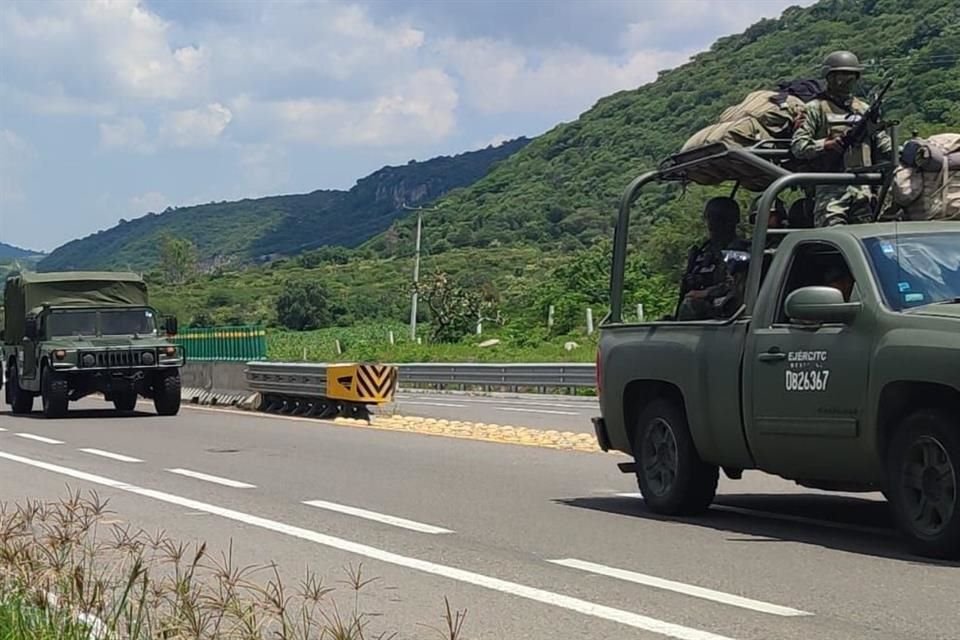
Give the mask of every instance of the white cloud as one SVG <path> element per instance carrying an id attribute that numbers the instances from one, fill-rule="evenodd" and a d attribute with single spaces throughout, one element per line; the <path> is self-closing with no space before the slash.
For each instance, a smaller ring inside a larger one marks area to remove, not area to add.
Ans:
<path id="1" fill-rule="evenodd" d="M 206 50 L 191 45 L 176 47 L 169 43 L 170 25 L 135 0 L 94 0 L 85 2 L 56 0 L 43 3 L 18 3 L 5 9 L 0 22 L 0 55 L 13 59 L 32 71 L 29 76 L 60 75 L 70 82 L 74 92 L 96 96 L 107 90 L 119 96 L 146 99 L 174 99 L 194 90 L 204 82 Z"/>
<path id="2" fill-rule="evenodd" d="M 262 122 L 276 123 L 283 141 L 333 147 L 356 146 L 387 146 L 440 140 L 452 133 L 456 124 L 456 109 L 459 99 L 453 79 L 441 70 L 427 69 L 396 80 L 393 88 L 374 98 L 361 100 L 323 99 L 311 98 L 258 103 L 245 99 L 234 104 L 241 117 L 247 115 Z"/>
<path id="3" fill-rule="evenodd" d="M 34 146 L 10 129 L 0 129 L 0 214 L 14 205 L 23 203 L 27 198 L 22 183 L 27 173 L 39 157 Z M 0 215 L 0 220 L 6 216 Z"/>
<path id="4" fill-rule="evenodd" d="M 175 111 L 164 116 L 163 123 L 160 128 L 160 139 L 166 143 L 175 147 L 192 147 L 207 146 L 216 142 L 234 116 L 228 108 L 219 103 L 213 103 L 201 108 Z"/>
<path id="5" fill-rule="evenodd" d="M 528 51 L 500 41 L 481 39 L 462 41 L 447 39 L 438 44 L 438 51 L 448 59 L 464 81 L 466 87 L 465 96 L 471 105 L 484 113 L 526 112 L 542 110 L 566 112 L 583 110 L 597 99 L 614 91 L 634 87 L 654 79 L 658 71 L 683 61 L 689 56 L 688 52 L 638 51 L 621 61 L 573 48 L 536 52 Z"/>
<path id="6" fill-rule="evenodd" d="M 170 198 L 157 191 L 150 191 L 145 193 L 131 197 L 129 200 L 129 212 L 134 215 L 141 215 L 150 212 L 159 213 L 171 204 Z"/>
<path id="7" fill-rule="evenodd" d="M 150 153 L 155 150 L 153 146 L 148 140 L 148 134 L 146 125 L 140 118 L 128 116 L 119 118 L 109 122 L 99 124 L 100 140 L 101 146 L 106 149 L 125 149 L 145 153 Z"/>
<path id="8" fill-rule="evenodd" d="M 498 147 L 507 141 L 515 139 L 520 136 L 498 133 L 486 141 L 475 145 L 478 148 L 485 148 L 489 146 L 494 148 Z"/>

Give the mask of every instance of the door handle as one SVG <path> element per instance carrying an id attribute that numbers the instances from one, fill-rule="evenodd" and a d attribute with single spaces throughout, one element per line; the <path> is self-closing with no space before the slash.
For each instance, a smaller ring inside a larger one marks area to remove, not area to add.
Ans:
<path id="1" fill-rule="evenodd" d="M 764 362 L 773 362 L 785 360 L 787 358 L 787 354 L 783 352 L 777 351 L 769 351 L 759 354 L 758 359 Z"/>

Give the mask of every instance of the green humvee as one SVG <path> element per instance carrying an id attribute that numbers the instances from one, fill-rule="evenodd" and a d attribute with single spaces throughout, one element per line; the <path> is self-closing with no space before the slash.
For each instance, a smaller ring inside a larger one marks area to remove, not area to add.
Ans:
<path id="1" fill-rule="evenodd" d="M 788 187 L 824 184 L 883 184 L 884 173 L 791 173 L 762 149 L 729 149 L 721 146 L 690 157 L 676 157 L 631 183 L 621 202 L 611 282 L 611 311 L 601 324 L 597 368 L 601 416 L 593 420 L 600 448 L 630 454 L 635 462 L 620 464 L 622 471 L 635 473 L 648 508 L 666 515 L 703 513 L 714 498 L 720 469 L 735 480 L 747 469 L 758 469 L 821 490 L 884 492 L 900 526 L 919 554 L 937 557 L 960 558 L 960 222 L 889 222 L 814 229 L 770 229 L 764 215 L 757 218 L 742 306 L 727 319 L 630 323 L 623 320 L 623 273 L 630 208 L 644 183 L 683 180 L 707 163 L 731 175 L 767 176 L 758 210 L 769 211 L 776 195 Z M 825 286 L 824 272 L 843 268 L 852 278 L 852 288 Z"/>
<path id="2" fill-rule="evenodd" d="M 130 273 L 100 272 L 67 272 L 63 273 L 25 273 L 7 277 L 4 299 L 3 360 L 6 383 L 4 397 L 16 415 L 32 412 L 35 397 L 40 396 L 45 417 L 61 417 L 67 413 L 68 403 L 99 392 L 121 412 L 135 409 L 138 395 L 152 399 L 159 415 L 177 415 L 181 402 L 180 369 L 184 363 L 184 352 L 168 338 L 177 332 L 176 318 L 168 318 L 161 328 L 157 311 L 148 305 L 146 285 L 140 276 Z"/>

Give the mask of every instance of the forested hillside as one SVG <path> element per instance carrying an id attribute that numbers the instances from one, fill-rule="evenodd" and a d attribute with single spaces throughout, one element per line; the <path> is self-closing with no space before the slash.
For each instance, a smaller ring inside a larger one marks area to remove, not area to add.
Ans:
<path id="1" fill-rule="evenodd" d="M 0 260 L 13 259 L 29 258 L 40 255 L 40 252 L 25 249 L 2 242 L 0 242 Z"/>
<path id="2" fill-rule="evenodd" d="M 655 82 L 601 99 L 575 122 L 559 125 L 507 160 L 472 187 L 446 197 L 443 210 L 425 218 L 426 235 L 435 239 L 435 252 L 461 246 L 478 247 L 531 244 L 547 249 L 574 249 L 611 234 L 617 200 L 630 179 L 680 148 L 686 139 L 752 90 L 775 87 L 778 81 L 819 76 L 821 59 L 830 51 L 841 48 L 853 50 L 868 66 L 860 91 L 868 90 L 889 75 L 896 81 L 884 105 L 888 116 L 902 120 L 901 136 L 917 130 L 921 135 L 960 128 L 960 2 L 937 0 L 826 0 L 809 8 L 790 8 L 778 19 L 758 22 L 741 34 L 723 38 L 685 65 L 660 74 Z M 665 202 L 648 195 L 643 208 L 654 218 L 671 218 L 695 205 L 690 199 Z M 383 253 L 390 252 L 384 238 L 377 238 L 369 245 Z M 408 219 L 400 226 L 400 237 L 408 236 L 413 222 Z"/>
<path id="3" fill-rule="evenodd" d="M 475 184 L 437 199 L 424 216 L 422 278 L 441 271 L 470 291 L 483 291 L 501 312 L 500 336 L 509 344 L 533 344 L 540 340 L 583 331 L 585 309 L 590 308 L 598 320 L 606 310 L 610 242 L 617 201 L 628 181 L 680 147 L 687 138 L 749 92 L 787 79 L 818 77 L 820 61 L 832 49 L 851 49 L 868 63 L 861 94 L 889 75 L 896 80 L 886 103 L 886 115 L 902 120 L 901 136 L 960 130 L 960 3 L 937 0 L 826 0 L 810 8 L 787 10 L 780 19 L 760 21 L 741 34 L 723 38 L 685 65 L 664 73 L 653 83 L 604 98 L 576 121 L 558 126 L 503 160 Z M 285 283 L 308 282 L 327 285 L 331 323 L 340 325 L 376 321 L 404 322 L 409 314 L 414 216 L 397 219 L 395 211 L 382 217 L 386 231 L 354 250 L 324 248 L 262 266 L 193 279 L 184 284 L 155 286 L 157 303 L 188 321 L 211 323 L 257 321 L 276 326 L 276 298 Z M 641 198 L 627 278 L 627 305 L 642 304 L 651 317 L 670 310 L 676 302 L 676 286 L 685 251 L 703 231 L 699 218 L 704 190 L 674 188 L 650 192 Z M 274 225 L 272 234 L 261 234 L 241 251 L 250 256 L 272 252 L 290 236 L 310 238 L 308 206 L 303 208 L 304 219 L 293 226 Z M 351 196 L 331 195 L 338 203 L 367 202 L 383 190 L 373 176 L 357 185 Z M 546 329 L 547 308 L 555 306 L 555 325 Z M 430 321 L 429 311 L 421 304 L 423 320 Z"/>
<path id="4" fill-rule="evenodd" d="M 191 241 L 195 245 L 201 265 L 235 265 L 297 253 L 324 245 L 355 246 L 385 230 L 403 213 L 402 203 L 414 205 L 430 201 L 452 190 L 472 184 L 488 172 L 493 164 L 507 157 L 528 143 L 527 138 L 519 138 L 496 147 L 392 167 L 386 167 L 362 179 L 349 191 L 322 190 L 300 195 L 288 195 L 168 209 L 162 213 L 151 213 L 60 247 L 40 263 L 41 271 L 96 268 L 149 269 L 158 262 L 159 238 L 164 233 Z"/>

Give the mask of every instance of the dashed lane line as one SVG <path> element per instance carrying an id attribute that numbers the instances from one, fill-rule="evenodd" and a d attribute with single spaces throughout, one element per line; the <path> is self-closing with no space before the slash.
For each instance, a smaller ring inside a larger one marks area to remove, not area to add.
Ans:
<path id="1" fill-rule="evenodd" d="M 321 500 L 304 501 L 304 504 L 318 508 L 336 512 L 418 532 L 435 535 L 455 533 L 453 531 L 443 528 L 406 519 L 349 506 Z"/>
<path id="2" fill-rule="evenodd" d="M 53 445 L 60 445 L 65 443 L 59 440 L 54 439 L 29 433 L 19 432 L 14 435 L 22 438 Z"/>
<path id="3" fill-rule="evenodd" d="M 375 560 L 525 599 L 679 640 L 734 640 L 728 637 L 565 595 L 453 567 L 411 557 L 254 515 L 156 490 L 145 488 L 93 474 L 0 451 L 0 458 L 51 472 L 193 510 L 212 514 L 231 520 Z"/>
<path id="4" fill-rule="evenodd" d="M 181 468 L 175 468 L 173 469 L 167 469 L 168 472 L 187 477 L 217 484 L 233 488 L 256 488 L 255 485 L 237 481 L 221 477 Z"/>
<path id="5" fill-rule="evenodd" d="M 133 457 L 94 448 L 82 448 L 78 451 L 122 462 L 133 463 L 142 463 L 144 460 Z"/>
<path id="6" fill-rule="evenodd" d="M 808 616 L 814 614 L 789 607 L 781 606 L 671 580 L 576 559 L 561 559 L 548 562 L 562 566 L 655 588 L 666 590 L 698 598 L 768 614 L 782 616 Z"/>

